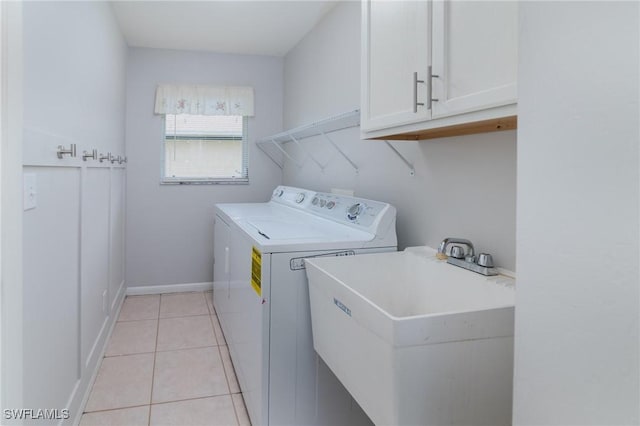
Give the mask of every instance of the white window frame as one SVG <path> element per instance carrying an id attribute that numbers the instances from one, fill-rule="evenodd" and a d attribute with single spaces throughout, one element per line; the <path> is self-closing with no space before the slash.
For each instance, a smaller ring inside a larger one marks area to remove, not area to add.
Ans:
<path id="1" fill-rule="evenodd" d="M 170 177 L 166 176 L 166 147 L 165 143 L 166 139 L 166 115 L 162 115 L 162 135 L 163 135 L 161 147 L 162 147 L 161 164 L 161 172 L 160 181 L 161 185 L 180 185 L 203 184 L 249 184 L 249 157 L 248 130 L 248 121 L 249 117 L 245 116 L 242 117 L 243 121 L 242 158 L 243 177 L 230 177 L 226 178 L 212 177 L 199 178 L 197 177 Z"/>

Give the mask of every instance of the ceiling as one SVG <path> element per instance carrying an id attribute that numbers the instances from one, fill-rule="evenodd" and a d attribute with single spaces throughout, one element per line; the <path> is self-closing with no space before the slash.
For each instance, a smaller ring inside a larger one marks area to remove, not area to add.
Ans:
<path id="1" fill-rule="evenodd" d="M 121 29 L 129 46 L 155 48 L 208 51 L 214 52 L 282 56 L 297 44 L 336 3 L 336 1 L 285 1 L 211 0 L 209 1 L 113 1 L 112 5 Z"/>

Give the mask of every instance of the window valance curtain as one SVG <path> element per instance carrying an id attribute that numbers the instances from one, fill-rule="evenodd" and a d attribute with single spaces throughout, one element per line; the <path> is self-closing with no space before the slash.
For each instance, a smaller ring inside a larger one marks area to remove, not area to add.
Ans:
<path id="1" fill-rule="evenodd" d="M 250 87 L 228 87 L 220 86 L 163 84 L 158 86 L 156 91 L 155 114 L 181 114 L 204 115 L 229 115 L 254 116 L 254 89 Z"/>

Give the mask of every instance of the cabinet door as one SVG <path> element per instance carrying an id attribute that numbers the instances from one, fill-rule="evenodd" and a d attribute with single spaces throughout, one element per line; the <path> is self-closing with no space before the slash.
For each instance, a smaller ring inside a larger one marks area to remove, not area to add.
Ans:
<path id="1" fill-rule="evenodd" d="M 430 25 L 431 1 L 385 1 L 365 0 L 362 4 L 362 84 L 361 129 L 367 131 L 427 120 L 432 113 L 426 108 L 427 88 L 426 83 L 418 83 L 413 79 L 416 72 L 418 80 L 426 81 L 430 55 L 431 37 Z M 415 105 L 421 103 L 426 105 Z"/>
<path id="2" fill-rule="evenodd" d="M 435 0 L 433 4 L 433 74 L 438 76 L 432 78 L 434 103 L 433 101 L 432 118 L 452 115 L 515 103 L 517 98 L 516 86 L 517 68 L 517 1 L 463 1 Z"/>

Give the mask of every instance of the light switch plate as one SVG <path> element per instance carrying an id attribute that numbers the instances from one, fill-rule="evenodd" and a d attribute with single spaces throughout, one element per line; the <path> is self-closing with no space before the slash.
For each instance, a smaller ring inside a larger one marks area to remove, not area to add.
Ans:
<path id="1" fill-rule="evenodd" d="M 23 209 L 26 211 L 37 207 L 37 181 L 35 173 L 25 173 L 23 176 Z"/>

